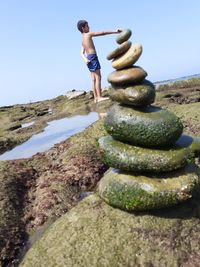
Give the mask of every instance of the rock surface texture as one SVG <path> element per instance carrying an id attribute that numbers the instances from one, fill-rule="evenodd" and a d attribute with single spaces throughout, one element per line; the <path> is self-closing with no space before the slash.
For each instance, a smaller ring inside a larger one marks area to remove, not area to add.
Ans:
<path id="1" fill-rule="evenodd" d="M 105 162 L 110 167 L 98 184 L 97 194 L 93 194 L 82 201 L 74 208 L 60 218 L 48 228 L 40 239 L 33 244 L 21 263 L 20 267 L 50 267 L 58 266 L 89 267 L 93 266 L 106 267 L 195 267 L 200 266 L 200 203 L 199 184 L 200 170 L 194 162 L 194 153 L 200 153 L 200 138 L 183 134 L 183 126 L 179 118 L 167 110 L 154 106 L 150 106 L 155 100 L 155 88 L 149 81 L 145 82 L 146 72 L 140 67 L 131 66 L 110 74 L 108 79 L 111 84 L 111 98 L 119 103 L 110 109 L 105 120 L 105 129 L 109 132 L 107 136 L 105 131 L 101 134 L 106 136 L 99 138 L 99 146 Z M 121 45 L 131 37 L 131 31 L 127 29 L 118 36 L 116 42 Z M 190 121 L 197 106 L 194 104 L 194 111 L 186 109 L 185 113 L 191 112 Z M 86 133 L 88 140 L 93 138 Z M 77 147 L 82 150 L 79 142 Z M 85 145 L 90 142 L 84 140 Z M 89 154 L 92 149 L 86 150 Z"/>
<path id="2" fill-rule="evenodd" d="M 169 111 L 156 106 L 151 105 L 155 99 L 155 90 L 154 86 L 150 81 L 144 80 L 147 74 L 142 68 L 134 65 L 142 53 L 142 45 L 138 44 L 132 44 L 130 48 L 112 61 L 112 66 L 117 70 L 111 73 L 108 77 L 108 81 L 111 83 L 110 94 L 111 99 L 117 102 L 108 112 L 105 121 L 105 128 L 109 135 L 100 139 L 99 144 L 103 157 L 104 162 L 110 167 L 116 168 L 117 170 L 110 169 L 104 176 L 99 185 L 99 196 L 109 204 L 124 210 L 134 211 L 135 210 L 146 210 L 158 208 L 168 207 L 191 198 L 193 194 L 199 185 L 198 167 L 193 166 L 192 170 L 189 164 L 193 154 L 197 148 L 194 141 L 180 146 L 180 140 L 183 130 L 183 125 L 180 119 L 176 115 Z M 117 37 L 116 42 L 123 46 L 123 43 L 127 42 L 131 35 L 131 30 L 125 30 Z"/>

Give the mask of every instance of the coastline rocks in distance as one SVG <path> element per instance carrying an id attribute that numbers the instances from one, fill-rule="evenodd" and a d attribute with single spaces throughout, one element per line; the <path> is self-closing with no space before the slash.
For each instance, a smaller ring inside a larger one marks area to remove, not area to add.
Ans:
<path id="1" fill-rule="evenodd" d="M 137 106 L 145 106 L 153 103 L 155 99 L 156 94 L 154 84 L 147 80 L 145 80 L 141 83 L 133 86 L 126 86 L 110 87 L 109 89 L 109 93 L 110 97 L 112 100 L 123 104 Z"/>
<path id="2" fill-rule="evenodd" d="M 118 34 L 116 38 L 116 42 L 119 44 L 121 44 L 126 41 L 131 37 L 132 33 L 133 32 L 129 29 L 123 29 L 121 33 Z"/>
<path id="3" fill-rule="evenodd" d="M 84 91 L 79 91 L 73 90 L 68 92 L 64 95 L 66 96 L 68 100 L 77 98 L 77 97 L 85 95 L 87 93 Z"/>
<path id="4" fill-rule="evenodd" d="M 175 146 L 167 150 L 144 148 L 123 143 L 114 139 L 110 136 L 104 136 L 99 139 L 99 144 L 103 159 L 104 163 L 109 166 L 118 169 L 129 172 L 148 173 L 159 173 L 173 171 L 178 169 L 186 165 L 191 154 L 191 150 L 189 146 L 187 147 Z"/>
<path id="5" fill-rule="evenodd" d="M 108 79 L 107 79 L 109 83 L 114 86 L 121 86 L 131 84 L 138 83 L 143 81 L 147 75 L 147 73 L 143 68 L 136 66 L 134 66 L 132 67 L 121 70 L 118 70 L 113 72 L 108 75 Z"/>
<path id="6" fill-rule="evenodd" d="M 110 60 L 117 57 L 118 56 L 124 53 L 130 48 L 132 43 L 130 41 L 126 41 L 124 42 L 120 45 L 114 50 L 107 55 L 107 59 Z"/>
<path id="7" fill-rule="evenodd" d="M 198 168 L 195 164 L 190 164 L 185 167 L 181 169 L 176 171 L 158 175 L 152 176 L 137 175 L 126 173 L 116 170 L 110 169 L 106 172 L 102 178 L 99 183 L 98 191 L 101 198 L 110 205 L 119 208 L 123 210 L 133 211 L 137 211 L 153 209 L 158 209 L 171 206 L 187 200 L 191 198 L 195 190 L 199 187 L 199 183 Z"/>
<path id="8" fill-rule="evenodd" d="M 111 136 L 120 141 L 124 142 L 128 142 L 134 145 L 138 146 L 158 148 L 167 147 L 174 145 L 177 140 L 183 132 L 183 126 L 181 121 L 176 115 L 169 111 L 155 106 L 148 106 L 141 109 L 116 104 L 112 106 L 108 112 L 104 122 L 105 129 Z"/>
<path id="9" fill-rule="evenodd" d="M 125 53 L 116 58 L 112 61 L 112 67 L 116 69 L 123 69 L 131 66 L 136 63 L 136 62 L 139 58 L 142 53 L 142 45 L 140 44 L 133 44 Z"/>

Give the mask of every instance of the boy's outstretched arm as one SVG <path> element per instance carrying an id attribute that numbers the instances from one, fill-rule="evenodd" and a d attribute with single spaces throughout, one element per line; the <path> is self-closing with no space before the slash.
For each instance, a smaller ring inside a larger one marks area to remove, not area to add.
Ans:
<path id="1" fill-rule="evenodd" d="M 83 46 L 81 46 L 81 55 L 86 64 L 87 64 L 91 61 L 89 60 L 88 59 L 85 55 L 85 50 Z"/>
<path id="2" fill-rule="evenodd" d="M 120 29 L 116 29 L 118 30 L 110 30 L 98 32 L 91 32 L 87 33 L 92 36 L 90 37 L 100 36 L 112 34 L 117 34 L 123 31 Z"/>

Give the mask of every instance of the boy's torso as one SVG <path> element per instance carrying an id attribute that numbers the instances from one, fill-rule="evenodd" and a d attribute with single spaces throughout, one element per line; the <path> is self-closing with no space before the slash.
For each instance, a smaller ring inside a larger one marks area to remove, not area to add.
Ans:
<path id="1" fill-rule="evenodd" d="M 85 50 L 87 54 L 96 54 L 96 50 L 93 42 L 92 37 L 91 35 L 87 33 L 83 33 L 82 36 L 82 45 Z"/>

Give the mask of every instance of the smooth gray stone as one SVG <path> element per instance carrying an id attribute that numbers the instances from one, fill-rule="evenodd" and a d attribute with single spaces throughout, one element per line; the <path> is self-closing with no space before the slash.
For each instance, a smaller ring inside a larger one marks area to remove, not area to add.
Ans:
<path id="1" fill-rule="evenodd" d="M 117 35 L 116 40 L 117 43 L 120 44 L 121 44 L 129 39 L 132 34 L 132 31 L 129 29 L 123 29 L 123 31 Z"/>
<path id="2" fill-rule="evenodd" d="M 118 70 L 113 72 L 108 75 L 108 82 L 112 84 L 114 86 L 130 85 L 134 85 L 136 83 L 142 82 L 145 78 L 147 76 L 147 72 L 145 70 L 140 67 L 136 66 L 128 68 L 122 70 Z"/>
<path id="3" fill-rule="evenodd" d="M 136 62 L 139 58 L 142 53 L 142 45 L 140 44 L 133 44 L 127 51 L 127 52 L 118 57 L 112 61 L 112 67 L 118 70 L 119 69 L 123 69 L 131 66 L 136 63 Z"/>
<path id="4" fill-rule="evenodd" d="M 130 48 L 132 43 L 129 41 L 125 41 L 127 42 L 124 42 L 120 45 L 113 51 L 111 52 L 107 55 L 107 59 L 110 60 L 115 58 L 123 54 Z"/>

